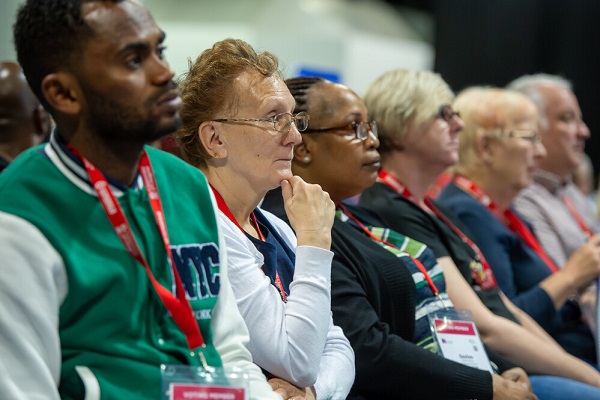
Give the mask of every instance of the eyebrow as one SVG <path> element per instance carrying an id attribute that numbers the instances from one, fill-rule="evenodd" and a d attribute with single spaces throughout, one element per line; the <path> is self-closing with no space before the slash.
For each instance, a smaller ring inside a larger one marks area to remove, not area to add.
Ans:
<path id="1" fill-rule="evenodd" d="M 118 53 L 119 54 L 126 53 L 132 51 L 140 51 L 149 49 L 152 46 L 148 40 L 139 40 L 141 41 L 136 41 L 129 43 L 122 48 Z M 157 42 L 157 44 L 161 44 L 165 41 L 166 37 L 166 33 L 161 30 L 161 32 Z"/>

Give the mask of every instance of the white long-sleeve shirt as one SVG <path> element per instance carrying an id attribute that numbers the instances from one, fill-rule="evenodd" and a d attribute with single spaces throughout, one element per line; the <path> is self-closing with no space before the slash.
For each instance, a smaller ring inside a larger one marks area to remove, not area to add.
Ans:
<path id="1" fill-rule="evenodd" d="M 282 301 L 279 293 L 261 269 L 264 262 L 264 257 L 242 231 L 224 213 L 220 212 L 220 219 L 228 250 L 229 277 L 238 306 L 250 332 L 249 348 L 255 362 L 267 371 L 300 387 L 315 386 L 318 399 L 345 399 L 354 381 L 354 353 L 342 330 L 333 324 L 331 312 L 331 263 L 334 253 L 324 249 L 308 246 L 296 246 L 296 236 L 287 224 L 267 211 L 261 211 L 296 255 L 295 270 L 286 304 Z"/>

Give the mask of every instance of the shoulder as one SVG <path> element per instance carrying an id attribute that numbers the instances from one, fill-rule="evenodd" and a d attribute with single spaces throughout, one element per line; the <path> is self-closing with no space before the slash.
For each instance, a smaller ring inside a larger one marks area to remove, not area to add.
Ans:
<path id="1" fill-rule="evenodd" d="M 185 182 L 186 179 L 193 179 L 207 183 L 204 174 L 197 168 L 191 165 L 174 155 L 147 145 L 145 149 L 152 164 L 153 171 L 157 177 L 162 176 L 170 181 L 181 182 Z M 189 183 L 185 186 L 189 186 Z"/>

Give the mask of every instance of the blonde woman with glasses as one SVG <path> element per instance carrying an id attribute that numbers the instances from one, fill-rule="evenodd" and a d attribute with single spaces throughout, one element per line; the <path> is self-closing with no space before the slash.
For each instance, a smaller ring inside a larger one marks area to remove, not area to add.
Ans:
<path id="1" fill-rule="evenodd" d="M 547 154 L 537 132 L 538 113 L 535 105 L 522 94 L 502 89 L 477 87 L 464 90 L 457 98 L 454 105 L 461 113 L 465 122 L 465 128 L 460 137 L 459 160 L 454 181 L 443 190 L 438 199 L 453 211 L 472 233 L 475 242 L 487 259 L 497 279 L 499 286 L 510 299 L 539 323 L 570 353 L 589 362 L 595 362 L 595 351 L 592 333 L 582 320 L 579 306 L 575 300 L 578 290 L 589 285 L 600 272 L 600 238 L 592 239 L 568 259 L 565 265 L 559 266 L 543 249 L 530 226 L 512 207 L 513 201 L 520 191 L 532 183 L 537 163 Z"/>

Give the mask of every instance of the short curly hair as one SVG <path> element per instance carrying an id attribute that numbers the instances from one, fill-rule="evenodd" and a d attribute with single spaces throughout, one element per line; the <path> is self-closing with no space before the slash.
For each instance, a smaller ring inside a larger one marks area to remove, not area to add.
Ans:
<path id="1" fill-rule="evenodd" d="M 28 0 L 19 8 L 13 29 L 14 41 L 17 58 L 32 89 L 44 106 L 49 109 L 49 105 L 42 94 L 41 83 L 45 76 L 62 68 L 75 68 L 80 54 L 88 39 L 92 37 L 92 31 L 82 18 L 81 9 L 83 4 L 91 2 L 98 2 L 117 3 L 125 0 Z"/>
<path id="2" fill-rule="evenodd" d="M 269 52 L 258 53 L 247 43 L 241 40 L 229 38 L 214 44 L 212 48 L 205 50 L 189 67 L 188 71 L 179 82 L 183 104 L 180 114 L 182 122 L 181 128 L 176 132 L 174 136 L 185 160 L 196 167 L 206 167 L 206 161 L 210 156 L 202 144 L 198 135 L 198 127 L 204 122 L 217 118 L 221 111 L 234 109 L 238 93 L 246 88 L 236 88 L 233 81 L 245 71 L 255 71 L 266 77 L 275 75 L 281 78 L 281 74 L 277 57 Z"/>

